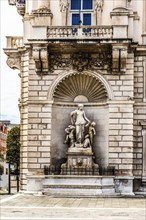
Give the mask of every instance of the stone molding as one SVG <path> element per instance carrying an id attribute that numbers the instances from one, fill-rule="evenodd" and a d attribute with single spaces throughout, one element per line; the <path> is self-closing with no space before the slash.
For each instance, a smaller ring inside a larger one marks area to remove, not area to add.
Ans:
<path id="1" fill-rule="evenodd" d="M 31 11 L 33 12 L 31 13 L 35 16 L 51 16 L 52 18 L 53 14 L 52 15 L 51 10 L 45 6 L 40 7 L 39 9 Z"/>
<path id="2" fill-rule="evenodd" d="M 60 72 L 60 73 L 52 83 L 49 88 L 47 98 L 48 96 L 48 100 L 53 100 L 53 98 L 54 92 L 58 84 L 67 77 L 71 76 L 72 75 L 80 74 L 79 72 L 72 70 L 68 70 L 64 71 Z M 92 71 L 88 70 L 90 71 L 83 71 L 82 74 L 86 74 L 92 76 L 96 78 L 100 81 L 101 81 L 104 86 L 106 90 L 108 95 L 108 99 L 111 100 L 115 99 L 114 98 L 113 92 L 109 84 L 106 79 L 101 75 L 103 74 L 99 72 L 101 71 L 95 72 L 96 71 Z"/>

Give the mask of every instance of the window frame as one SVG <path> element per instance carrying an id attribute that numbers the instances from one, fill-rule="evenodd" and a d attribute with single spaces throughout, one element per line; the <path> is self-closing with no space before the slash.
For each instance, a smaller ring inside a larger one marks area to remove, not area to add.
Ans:
<path id="1" fill-rule="evenodd" d="M 92 9 L 83 9 L 83 0 L 81 0 L 81 9 L 76 10 L 78 9 L 71 9 L 71 1 L 73 0 L 70 0 L 70 22 L 71 26 L 91 26 L 93 23 L 93 12 L 94 14 L 93 6 L 93 2 L 94 4 L 93 0 L 92 1 Z M 83 25 L 83 14 L 91 14 L 91 25 Z M 72 15 L 74 14 L 80 14 L 80 19 L 82 22 L 77 25 L 73 25 L 72 22 Z"/>

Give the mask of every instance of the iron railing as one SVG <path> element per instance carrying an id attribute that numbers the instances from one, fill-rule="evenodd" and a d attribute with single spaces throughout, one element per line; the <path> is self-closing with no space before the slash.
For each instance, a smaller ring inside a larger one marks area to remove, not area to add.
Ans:
<path id="1" fill-rule="evenodd" d="M 107 176 L 111 176 L 115 175 L 115 168 L 110 166 L 106 167 L 95 167 L 91 168 L 87 167 L 83 167 L 77 166 L 79 167 L 69 167 L 65 165 L 62 166 L 62 167 L 58 165 L 51 165 L 49 166 L 44 166 L 44 174 L 47 175 L 78 175 L 89 175 L 93 176 L 98 175 Z"/>

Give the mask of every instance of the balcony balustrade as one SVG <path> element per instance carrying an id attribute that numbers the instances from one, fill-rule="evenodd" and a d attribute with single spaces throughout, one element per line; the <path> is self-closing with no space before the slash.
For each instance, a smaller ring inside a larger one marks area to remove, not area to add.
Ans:
<path id="1" fill-rule="evenodd" d="M 23 37 L 19 37 L 17 36 L 15 37 L 11 36 L 7 36 L 7 49 L 10 48 L 15 49 L 19 47 L 23 46 Z"/>
<path id="2" fill-rule="evenodd" d="M 51 40 L 56 39 L 60 40 L 61 39 L 112 39 L 113 35 L 113 30 L 112 26 L 99 26 L 101 27 L 93 26 L 60 26 L 62 27 L 54 26 L 49 26 L 47 32 L 47 38 Z"/>

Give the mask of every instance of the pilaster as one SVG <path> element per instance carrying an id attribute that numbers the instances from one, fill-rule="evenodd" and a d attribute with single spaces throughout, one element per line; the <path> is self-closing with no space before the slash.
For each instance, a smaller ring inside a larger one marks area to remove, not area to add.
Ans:
<path id="1" fill-rule="evenodd" d="M 124 39 L 126 39 L 128 36 L 128 21 L 129 11 L 126 9 L 121 7 L 117 8 L 119 7 L 116 8 L 115 7 L 111 13 L 112 22 L 113 28 L 113 38 Z M 119 2 L 121 1 L 116 1 Z"/>
<path id="2" fill-rule="evenodd" d="M 99 26 L 101 25 L 101 20 L 104 3 L 104 0 L 96 0 L 94 4 L 94 8 L 96 15 L 96 25 Z"/>

